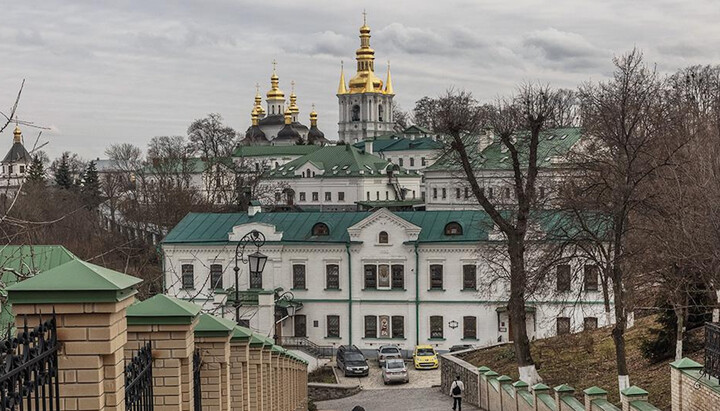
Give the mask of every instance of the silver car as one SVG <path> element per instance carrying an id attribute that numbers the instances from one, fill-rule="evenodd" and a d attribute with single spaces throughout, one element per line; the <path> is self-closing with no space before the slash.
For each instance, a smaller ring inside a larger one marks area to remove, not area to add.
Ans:
<path id="1" fill-rule="evenodd" d="M 383 368 L 382 369 L 382 376 L 384 384 L 386 385 L 393 382 L 398 382 L 409 383 L 409 378 L 408 371 L 406 366 L 404 360 L 400 359 L 387 359 Z"/>
<path id="2" fill-rule="evenodd" d="M 383 367 L 387 359 L 402 359 L 402 353 L 399 347 L 395 345 L 383 345 L 378 348 L 378 360 L 380 367 Z"/>

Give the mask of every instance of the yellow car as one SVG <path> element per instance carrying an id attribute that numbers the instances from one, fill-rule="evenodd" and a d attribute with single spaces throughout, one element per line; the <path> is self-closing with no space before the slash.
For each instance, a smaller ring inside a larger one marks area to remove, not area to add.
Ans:
<path id="1" fill-rule="evenodd" d="M 415 347 L 413 355 L 413 361 L 415 369 L 435 369 L 439 367 L 439 362 L 437 354 L 433 347 L 429 345 L 419 345 Z"/>

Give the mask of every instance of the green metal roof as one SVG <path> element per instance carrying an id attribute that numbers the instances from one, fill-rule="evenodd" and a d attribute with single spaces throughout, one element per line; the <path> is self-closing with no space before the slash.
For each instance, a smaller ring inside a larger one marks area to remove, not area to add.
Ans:
<path id="1" fill-rule="evenodd" d="M 236 325 L 233 331 L 231 339 L 234 340 L 250 340 L 253 334 L 251 330 L 247 328 L 237 325 Z"/>
<path id="2" fill-rule="evenodd" d="M 62 303 L 67 302 L 99 302 L 120 301 L 136 293 L 134 287 L 143 280 L 122 273 L 77 259 L 74 259 L 64 264 L 57 266 L 31 278 L 8 287 L 9 298 L 14 302 Z"/>
<path id="3" fill-rule="evenodd" d="M 412 139 L 405 137 L 399 137 L 394 135 L 388 138 L 377 138 L 372 140 L 373 144 L 373 152 L 377 153 L 382 152 L 421 150 L 432 150 L 439 149 L 443 147 L 442 143 L 428 137 Z M 365 141 L 361 141 L 352 145 L 360 150 L 364 148 Z"/>
<path id="4" fill-rule="evenodd" d="M 275 226 L 277 230 L 283 233 L 282 243 L 349 243 L 348 228 L 370 216 L 373 212 L 279 212 L 277 213 L 258 213 L 251 217 L 244 213 L 190 213 L 173 228 L 163 241 L 164 244 L 190 243 L 228 243 L 228 233 L 232 232 L 234 226 L 252 223 L 262 223 Z M 489 232 L 493 226 L 491 219 L 483 210 L 438 210 L 436 211 L 397 211 L 392 213 L 412 224 L 421 228 L 418 243 L 459 242 L 472 242 L 487 241 Z M 539 222 L 542 229 L 552 233 L 558 231 L 554 236 L 566 238 L 572 222 L 565 218 L 566 214 L 555 211 L 541 211 L 532 220 Z M 451 222 L 459 223 L 463 229 L 463 235 L 446 236 L 444 232 L 445 226 Z M 312 226 L 321 222 L 327 225 L 331 233 L 327 236 L 312 236 Z"/>
<path id="5" fill-rule="evenodd" d="M 293 178 L 305 178 L 295 174 L 298 169 L 309 163 L 324 171 L 313 178 L 342 178 L 378 175 L 385 176 L 384 170 L 393 163 L 349 145 L 325 146 L 318 150 L 291 161 L 282 166 L 268 171 L 262 175 L 266 178 L 284 179 Z M 417 172 L 406 170 L 395 165 L 391 165 L 398 170 L 393 175 L 400 178 L 409 177 L 420 177 Z"/>
<path id="6" fill-rule="evenodd" d="M 234 321 L 214 316 L 209 314 L 204 313 L 200 315 L 197 325 L 196 325 L 194 330 L 196 335 L 206 337 L 223 336 L 227 336 L 234 332 L 236 325 Z"/>
<path id="7" fill-rule="evenodd" d="M 252 157 L 275 156 L 281 156 L 285 155 L 296 156 L 300 156 L 308 154 L 318 150 L 322 147 L 314 145 L 288 145 L 286 146 L 239 146 L 235 150 L 233 154 L 234 157 Z"/>
<path id="8" fill-rule="evenodd" d="M 431 130 L 425 127 L 418 125 L 412 125 L 403 130 L 403 134 L 433 134 L 435 133 Z"/>
<path id="9" fill-rule="evenodd" d="M 541 133 L 538 144 L 538 167 L 552 167 L 552 157 L 562 157 L 568 154 L 570 150 L 582 137 L 581 128 L 563 128 L 549 130 Z M 512 169 L 512 162 L 509 152 L 505 150 L 504 144 L 497 139 L 480 152 L 478 136 L 469 136 L 463 139 L 474 169 Z M 460 165 L 454 152 L 449 152 L 441 157 L 426 170 L 460 170 Z M 527 162 L 528 149 L 526 133 L 518 133 L 516 145 L 520 154 L 520 163 Z"/>
<path id="10" fill-rule="evenodd" d="M 128 325 L 153 324 L 190 324 L 201 311 L 201 307 L 193 303 L 179 299 L 163 294 L 157 294 L 149 299 L 132 305 L 127 309 Z"/>

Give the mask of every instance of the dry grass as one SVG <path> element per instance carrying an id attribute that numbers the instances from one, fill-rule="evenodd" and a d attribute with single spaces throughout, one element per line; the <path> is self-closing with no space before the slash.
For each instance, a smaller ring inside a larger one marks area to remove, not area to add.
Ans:
<path id="1" fill-rule="evenodd" d="M 564 383 L 576 388 L 579 398 L 583 389 L 593 386 L 598 386 L 608 391 L 610 402 L 619 403 L 619 396 L 617 384 L 614 346 L 609 328 L 602 328 L 597 330 L 536 341 L 532 343 L 532 353 L 545 384 L 553 387 Z M 649 401 L 660 409 L 670 409 L 670 360 L 657 364 L 650 364 L 641 354 L 640 348 L 642 340 L 650 334 L 650 329 L 657 326 L 654 316 L 637 319 L 635 326 L 626 332 L 627 351 L 631 384 L 641 387 L 649 392 Z M 507 345 L 490 349 L 477 351 L 463 355 L 463 359 L 477 366 L 485 365 L 502 375 L 510 375 L 514 380 L 518 378 L 512 346 Z M 697 361 L 702 359 L 703 352 L 685 354 Z M 702 338 L 702 335 L 694 335 L 693 338 Z"/>
<path id="2" fill-rule="evenodd" d="M 308 374 L 308 382 L 315 383 L 337 384 L 337 382 L 331 367 L 324 366 L 318 368 L 314 370 Z"/>

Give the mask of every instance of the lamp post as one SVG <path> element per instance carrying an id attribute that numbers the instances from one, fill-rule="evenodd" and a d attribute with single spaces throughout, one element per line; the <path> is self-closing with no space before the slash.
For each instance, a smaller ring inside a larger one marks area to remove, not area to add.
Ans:
<path id="1" fill-rule="evenodd" d="M 275 344 L 282 345 L 278 340 L 277 329 L 278 325 L 286 318 L 294 316 L 297 308 L 294 302 L 294 294 L 290 291 L 285 291 L 278 295 L 276 294 L 275 302 L 276 318 L 275 322 L 273 338 Z M 286 309 L 287 315 L 283 317 L 278 318 L 277 311 L 278 304 L 282 301 L 286 301 L 288 305 Z M 282 289 L 278 289 L 277 291 L 282 291 Z"/>
<path id="2" fill-rule="evenodd" d="M 260 252 L 260 248 L 265 244 L 265 236 L 260 232 L 256 230 L 252 230 L 241 238 L 236 246 L 235 255 L 235 264 L 234 268 L 235 280 L 235 307 L 236 323 L 239 323 L 239 310 L 240 306 L 239 293 L 239 262 L 248 263 L 249 267 L 249 280 L 252 289 L 252 280 L 254 275 L 262 275 L 268 257 Z M 256 247 L 256 251 L 245 258 L 245 248 L 251 243 Z"/>

